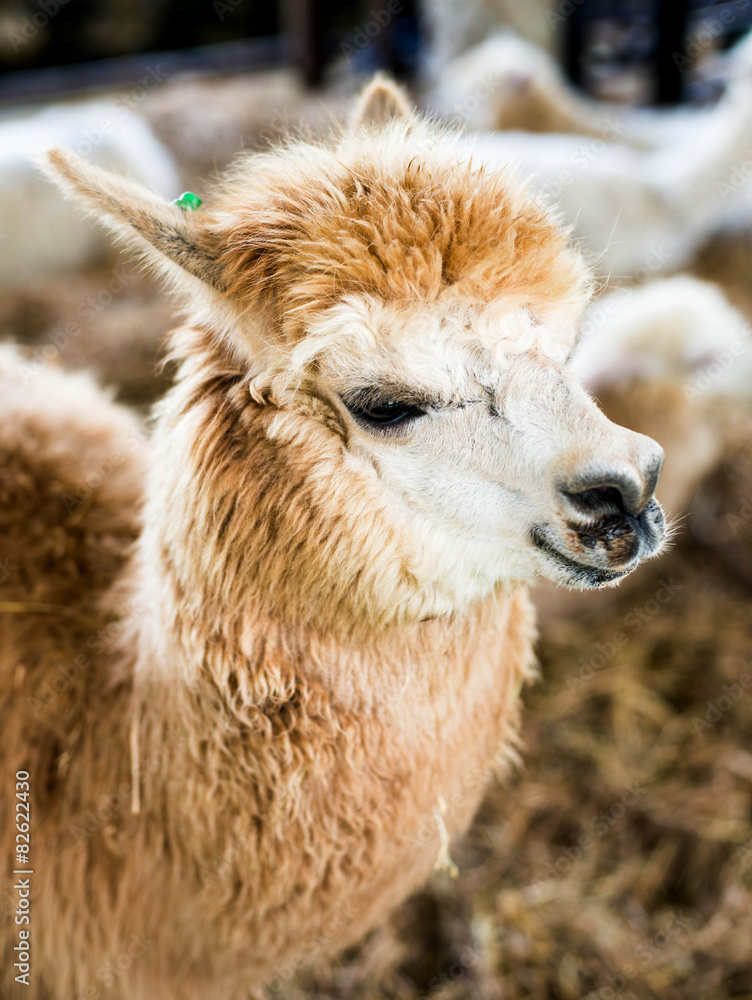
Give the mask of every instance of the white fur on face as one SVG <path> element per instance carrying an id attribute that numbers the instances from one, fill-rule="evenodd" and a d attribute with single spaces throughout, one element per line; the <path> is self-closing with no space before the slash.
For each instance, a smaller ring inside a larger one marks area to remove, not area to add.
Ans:
<path id="1" fill-rule="evenodd" d="M 561 485 L 573 481 L 580 472 L 603 466 L 633 475 L 651 441 L 610 423 L 564 366 L 576 339 L 574 327 L 558 327 L 524 308 L 505 308 L 503 301 L 480 307 L 422 307 L 409 310 L 361 301 L 338 305 L 305 339 L 306 356 L 317 358 L 317 389 L 339 410 L 348 429 L 348 451 L 353 461 L 370 467 L 393 502 L 396 522 L 407 523 L 415 553 L 415 574 L 425 585 L 445 595 L 446 610 L 472 603 L 501 583 L 542 576 L 571 585 L 588 585 L 530 541 L 533 526 L 547 526 L 557 550 L 577 561 L 566 539 L 573 526 L 582 527 L 587 518 L 573 515 L 560 494 Z M 346 403 L 355 394 L 373 389 L 421 405 L 426 414 L 394 427 L 371 426 L 349 413 Z"/>

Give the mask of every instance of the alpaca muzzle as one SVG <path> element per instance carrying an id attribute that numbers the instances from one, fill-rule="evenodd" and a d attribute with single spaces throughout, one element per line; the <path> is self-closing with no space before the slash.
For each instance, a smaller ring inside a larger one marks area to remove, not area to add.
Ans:
<path id="1" fill-rule="evenodd" d="M 550 524 L 535 524 L 530 535 L 532 543 L 559 567 L 559 582 L 582 587 L 597 587 L 616 581 L 636 567 L 641 561 L 657 554 L 665 540 L 666 528 L 662 510 L 654 495 L 662 462 L 662 451 L 651 441 L 642 450 L 644 460 L 631 463 L 622 462 L 610 468 L 579 473 L 558 487 L 561 511 L 561 526 L 557 529 Z"/>

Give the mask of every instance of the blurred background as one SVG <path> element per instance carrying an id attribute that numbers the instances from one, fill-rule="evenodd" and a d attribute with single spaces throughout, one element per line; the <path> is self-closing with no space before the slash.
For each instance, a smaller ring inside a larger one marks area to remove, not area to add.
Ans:
<path id="1" fill-rule="evenodd" d="M 201 194 L 238 151 L 263 149 L 290 130 L 324 131 L 374 71 L 383 68 L 404 82 L 419 107 L 467 131 L 480 155 L 495 164 L 513 162 L 559 210 L 592 262 L 599 280 L 576 364 L 610 418 L 658 438 L 668 454 L 659 496 L 677 521 L 673 549 L 614 591 L 577 595 L 538 586 L 540 681 L 528 689 L 519 766 L 492 788 L 470 833 L 452 852 L 459 874 L 440 873 L 358 949 L 311 972 L 281 975 L 270 995 L 291 998 L 457 998 L 553 1000 L 633 998 L 752 998 L 752 316 L 752 0 L 282 0 L 2 0 L 0 7 L 0 338 L 25 345 L 20 378 L 31 380 L 48 366 L 92 367 L 120 400 L 145 412 L 170 382 L 171 370 L 157 364 L 174 316 L 164 293 L 38 175 L 31 158 L 57 141 L 174 199 L 186 188 Z M 0 920 L 10 917 L 9 899 L 0 898 Z"/>

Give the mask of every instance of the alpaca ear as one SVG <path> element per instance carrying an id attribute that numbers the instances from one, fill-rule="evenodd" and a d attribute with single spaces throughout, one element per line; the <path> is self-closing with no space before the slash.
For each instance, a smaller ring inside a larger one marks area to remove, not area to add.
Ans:
<path id="1" fill-rule="evenodd" d="M 411 121 L 415 116 L 415 109 L 408 95 L 400 86 L 383 74 L 378 73 L 359 96 L 350 121 L 351 127 L 356 128 L 363 125 L 377 126 L 386 124 L 392 120 Z"/>
<path id="2" fill-rule="evenodd" d="M 220 292 L 224 290 L 216 240 L 191 214 L 167 202 L 138 184 L 87 163 L 74 153 L 59 147 L 49 151 L 40 163 L 41 168 L 65 193 L 79 199 L 92 215 L 112 230 L 128 244 L 141 251 L 146 261 L 174 278 L 184 271 Z"/>

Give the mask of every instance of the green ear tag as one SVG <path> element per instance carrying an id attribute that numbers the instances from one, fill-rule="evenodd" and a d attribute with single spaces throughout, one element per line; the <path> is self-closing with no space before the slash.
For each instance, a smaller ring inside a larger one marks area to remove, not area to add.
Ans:
<path id="1" fill-rule="evenodd" d="M 200 207 L 202 203 L 202 200 L 199 196 L 192 192 L 185 192 L 178 198 L 171 202 L 182 210 L 187 211 L 187 210 L 194 211 Z"/>

